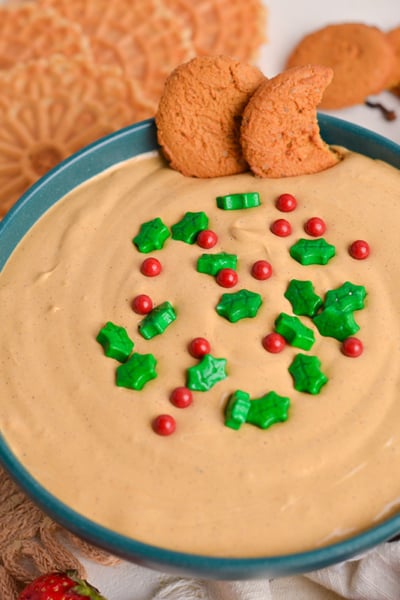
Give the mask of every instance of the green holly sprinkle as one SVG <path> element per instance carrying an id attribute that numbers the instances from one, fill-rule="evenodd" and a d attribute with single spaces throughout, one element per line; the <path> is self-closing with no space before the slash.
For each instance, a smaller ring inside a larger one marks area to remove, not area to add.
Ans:
<path id="1" fill-rule="evenodd" d="M 294 279 L 292 279 L 289 283 L 288 287 L 284 295 L 289 301 L 291 303 L 294 314 L 302 316 L 314 316 L 323 303 L 322 299 L 315 293 L 313 285 L 311 281 L 305 281 Z"/>
<path id="2" fill-rule="evenodd" d="M 238 430 L 246 421 L 251 403 L 249 394 L 241 390 L 236 390 L 229 398 L 225 411 L 225 425 L 233 429 Z"/>
<path id="3" fill-rule="evenodd" d="M 217 207 L 224 210 L 234 210 L 251 208 L 259 206 L 261 204 L 260 197 L 258 192 L 252 192 L 248 193 L 241 193 L 231 194 L 223 196 L 218 196 L 216 199 Z"/>
<path id="4" fill-rule="evenodd" d="M 251 318 L 255 317 L 262 303 L 262 298 L 260 294 L 244 289 L 241 290 L 233 293 L 226 293 L 222 295 L 220 300 L 216 307 L 217 313 L 231 322 L 236 322 L 244 318 Z"/>
<path id="5" fill-rule="evenodd" d="M 157 377 L 157 374 L 155 369 L 157 362 L 155 358 L 152 354 L 145 354 L 133 353 L 129 360 L 117 368 L 116 377 L 116 382 L 117 386 L 123 387 L 140 391 L 147 382 Z"/>
<path id="6" fill-rule="evenodd" d="M 172 322 L 176 320 L 176 314 L 174 309 L 170 302 L 166 301 L 157 306 L 147 314 L 145 318 L 139 323 L 139 332 L 147 340 L 163 333 Z"/>
<path id="7" fill-rule="evenodd" d="M 295 389 L 301 392 L 306 392 L 312 394 L 318 394 L 323 386 L 327 383 L 328 379 L 320 370 L 321 364 L 320 360 L 316 356 L 312 356 L 303 354 L 297 354 L 288 369 L 293 378 Z"/>
<path id="8" fill-rule="evenodd" d="M 366 296 L 366 290 L 364 286 L 360 285 L 356 285 L 350 282 L 346 282 L 338 288 L 328 291 L 325 298 L 324 307 L 327 308 L 331 306 L 341 311 L 350 311 L 359 310 L 364 308 L 364 300 Z"/>
<path id="9" fill-rule="evenodd" d="M 313 321 L 320 334 L 326 337 L 332 337 L 340 341 L 344 340 L 348 337 L 354 335 L 360 328 L 358 324 L 357 324 L 351 311 L 343 311 L 339 310 L 333 305 L 326 308 L 320 313 L 314 317 Z"/>
<path id="10" fill-rule="evenodd" d="M 257 426 L 263 429 L 265 429 L 278 422 L 283 422 L 287 420 L 288 416 L 288 411 L 290 404 L 290 399 L 279 395 L 272 391 L 260 398 L 251 400 L 250 406 L 246 422 Z"/>
<path id="11" fill-rule="evenodd" d="M 300 348 L 304 350 L 309 350 L 315 342 L 314 332 L 302 323 L 298 317 L 288 315 L 285 313 L 280 313 L 280 314 L 275 321 L 275 328 L 276 332 L 283 336 L 292 346 Z"/>
<path id="12" fill-rule="evenodd" d="M 187 371 L 187 387 L 193 391 L 207 391 L 213 387 L 217 383 L 227 377 L 226 370 L 226 359 L 213 357 L 211 354 L 206 354 L 197 365 L 190 367 Z"/>
<path id="13" fill-rule="evenodd" d="M 105 355 L 108 357 L 114 358 L 120 362 L 125 362 L 129 357 L 134 346 L 133 342 L 129 337 L 125 328 L 116 325 L 109 321 L 99 332 L 96 339 L 103 347 Z"/>
<path id="14" fill-rule="evenodd" d="M 203 273 L 215 276 L 219 271 L 225 268 L 229 268 L 235 270 L 237 265 L 237 256 L 233 254 L 230 254 L 223 252 L 215 254 L 204 253 L 200 256 L 197 262 L 197 272 Z"/>
<path id="15" fill-rule="evenodd" d="M 326 265 L 331 258 L 335 256 L 336 251 L 334 246 L 326 242 L 322 237 L 314 240 L 304 239 L 300 239 L 293 245 L 291 247 L 289 251 L 292 258 L 293 258 L 302 265 L 308 265 L 315 264 Z"/>
<path id="16" fill-rule="evenodd" d="M 207 229 L 208 225 L 208 216 L 203 212 L 186 212 L 182 219 L 171 227 L 172 234 L 172 238 L 190 244 L 194 244 L 196 240 L 198 233 L 203 230 Z"/>
<path id="17" fill-rule="evenodd" d="M 132 240 L 140 252 L 144 253 L 148 253 L 154 250 L 158 250 L 162 248 L 165 242 L 171 234 L 168 228 L 159 217 L 158 217 L 150 221 L 146 222 L 141 225 L 139 233 Z"/>

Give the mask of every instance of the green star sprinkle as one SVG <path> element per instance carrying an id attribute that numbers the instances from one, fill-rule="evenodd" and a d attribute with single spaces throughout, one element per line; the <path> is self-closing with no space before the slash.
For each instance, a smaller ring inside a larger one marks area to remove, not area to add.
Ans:
<path id="1" fill-rule="evenodd" d="M 354 284 L 350 282 L 346 282 L 338 288 L 328 291 L 325 298 L 324 307 L 327 308 L 331 306 L 341 311 L 350 311 L 359 310 L 364 308 L 364 300 L 366 296 L 366 290 L 364 286 Z"/>
<path id="2" fill-rule="evenodd" d="M 249 394 L 241 390 L 236 390 L 229 398 L 225 411 L 225 425 L 233 429 L 238 430 L 246 421 L 251 403 Z"/>
<path id="3" fill-rule="evenodd" d="M 303 354 L 297 354 L 288 369 L 293 378 L 295 389 L 301 392 L 306 392 L 312 394 L 318 394 L 323 386 L 327 383 L 328 379 L 322 372 L 320 369 L 321 363 L 317 357 Z"/>
<path id="4" fill-rule="evenodd" d="M 198 364 L 192 367 L 187 370 L 187 387 L 194 391 L 207 391 L 213 387 L 217 383 L 227 377 L 226 370 L 226 359 L 218 358 L 213 357 L 211 354 L 206 354 Z"/>
<path id="5" fill-rule="evenodd" d="M 133 342 L 129 337 L 125 328 L 116 325 L 109 321 L 99 332 L 96 339 L 103 347 L 105 355 L 124 363 L 129 357 L 134 346 Z"/>
<path id="6" fill-rule="evenodd" d="M 243 289 L 233 293 L 226 293 L 222 295 L 220 300 L 216 307 L 217 313 L 231 322 L 236 322 L 244 318 L 251 318 L 255 317 L 262 303 L 262 298 L 260 294 L 244 289 Z"/>
<path id="7" fill-rule="evenodd" d="M 302 323 L 298 317 L 288 315 L 284 313 L 280 313 L 280 314 L 275 321 L 275 328 L 276 332 L 283 336 L 292 346 L 300 348 L 304 350 L 309 350 L 315 342 L 314 332 Z"/>
<path id="8" fill-rule="evenodd" d="M 144 253 L 148 253 L 154 250 L 158 250 L 162 248 L 165 242 L 171 234 L 168 228 L 159 217 L 158 217 L 150 221 L 143 223 L 140 228 L 139 232 L 132 240 L 140 252 Z"/>
<path id="9" fill-rule="evenodd" d="M 322 238 L 319 238 L 314 240 L 304 239 L 298 240 L 289 250 L 291 257 L 301 264 L 306 265 L 315 264 L 326 265 L 331 258 L 335 256 L 335 247 Z"/>
<path id="10" fill-rule="evenodd" d="M 294 314 L 302 316 L 314 316 L 323 303 L 321 298 L 315 293 L 313 285 L 311 281 L 305 281 L 294 279 L 292 279 L 289 283 L 288 287 L 284 295 L 289 301 L 291 303 Z"/>
<path id="11" fill-rule="evenodd" d="M 237 257 L 236 255 L 223 252 L 215 254 L 204 253 L 200 256 L 197 262 L 197 272 L 203 273 L 215 276 L 221 269 L 228 268 L 235 270 L 237 265 Z"/>
<path id="12" fill-rule="evenodd" d="M 216 199 L 217 207 L 224 210 L 234 210 L 251 208 L 259 206 L 261 204 L 260 197 L 258 192 L 250 192 L 248 193 L 239 193 L 222 196 L 218 196 Z"/>
<path id="13" fill-rule="evenodd" d="M 320 334 L 326 337 L 332 337 L 340 341 L 342 341 L 348 337 L 355 334 L 360 328 L 358 324 L 357 324 L 351 311 L 343 311 L 339 310 L 333 305 L 326 308 L 320 313 L 314 317 L 313 321 Z"/>
<path id="14" fill-rule="evenodd" d="M 203 212 L 186 212 L 182 219 L 171 227 L 172 237 L 175 240 L 179 240 L 189 244 L 194 244 L 196 240 L 198 233 L 203 230 L 207 229 L 208 225 L 208 216 Z"/>
<path id="15" fill-rule="evenodd" d="M 257 426 L 263 429 L 265 429 L 278 422 L 283 422 L 287 420 L 288 416 L 288 411 L 290 404 L 290 399 L 279 395 L 272 391 L 260 398 L 251 400 L 250 406 L 246 422 Z"/>
<path id="16" fill-rule="evenodd" d="M 171 323 L 176 320 L 176 314 L 174 309 L 170 302 L 166 301 L 157 306 L 149 313 L 146 316 L 139 324 L 139 332 L 147 340 L 152 338 L 157 335 L 162 334 Z"/>
<path id="17" fill-rule="evenodd" d="M 157 377 L 157 374 L 155 369 L 157 362 L 155 358 L 152 354 L 145 354 L 133 353 L 129 360 L 117 368 L 116 377 L 116 382 L 117 386 L 123 387 L 136 390 L 141 390 L 147 382 Z"/>

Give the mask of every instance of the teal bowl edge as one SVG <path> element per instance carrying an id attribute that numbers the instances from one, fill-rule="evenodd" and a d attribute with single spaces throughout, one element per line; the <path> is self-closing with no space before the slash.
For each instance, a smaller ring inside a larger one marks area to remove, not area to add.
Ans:
<path id="1" fill-rule="evenodd" d="M 12 478 L 41 509 L 57 522 L 80 537 L 97 546 L 128 561 L 150 568 L 180 575 L 225 580 L 288 576 L 315 570 L 350 559 L 388 540 L 400 532 L 400 513 L 361 533 L 337 543 L 306 552 L 253 558 L 213 557 L 177 552 L 146 544 L 107 529 L 74 511 L 51 494 L 32 477 L 15 456 L 0 432 L 0 461 Z M 0 271 L 15 247 L 30 228 L 50 207 L 73 188 L 111 166 L 140 154 L 157 150 L 156 130 L 153 118 L 116 132 L 92 144 L 61 163 L 28 190 L 0 223 Z M 327 143 L 346 147 L 400 168 L 400 146 L 381 136 L 361 127 L 321 113 L 318 117 L 322 137 Z"/>

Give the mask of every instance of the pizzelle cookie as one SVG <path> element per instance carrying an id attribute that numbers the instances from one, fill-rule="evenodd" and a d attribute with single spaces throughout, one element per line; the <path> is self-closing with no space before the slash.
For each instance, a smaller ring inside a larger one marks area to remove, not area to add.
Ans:
<path id="1" fill-rule="evenodd" d="M 88 39 L 84 35 L 79 26 L 64 19 L 56 12 L 50 8 L 44 8 L 40 9 L 33 3 L 16 6 L 0 6 L 0 69 L 8 69 L 19 63 L 39 58 L 44 58 L 56 54 L 67 56 L 83 55 L 88 58 L 92 57 Z"/>
<path id="2" fill-rule="evenodd" d="M 99 65 L 118 66 L 130 77 L 143 92 L 155 110 L 166 78 L 173 68 L 195 56 L 194 50 L 189 31 L 182 27 L 161 0 L 148 0 L 144 2 L 136 0 L 54 0 L 38 0 L 38 7 L 51 7 L 73 22 L 78 23 L 89 38 L 93 53 L 94 61 Z"/>
<path id="3" fill-rule="evenodd" d="M 358 23 L 343 23 L 329 25 L 304 37 L 294 49 L 288 59 L 287 68 L 310 64 L 319 64 L 331 67 L 334 71 L 334 77 L 321 102 L 321 108 L 330 109 L 335 109 L 363 103 L 367 96 L 379 93 L 387 87 L 393 72 L 394 58 L 394 52 L 385 34 L 376 27 Z"/>
<path id="4" fill-rule="evenodd" d="M 263 177 L 279 177 L 294 176 L 318 172 L 333 166 L 339 161 L 338 155 L 321 139 L 317 120 L 316 109 L 326 88 L 330 84 L 333 74 L 332 69 L 317 64 L 290 69 L 261 84 L 249 101 L 244 111 L 241 129 L 241 142 L 244 157 L 254 174 Z"/>
<path id="5" fill-rule="evenodd" d="M 49 59 L 34 60 L 0 72 L 0 219 L 26 189 L 49 170 L 69 155 L 98 138 L 149 115 L 149 106 L 139 97 L 130 79 L 118 69 L 105 66 L 99 67 L 81 57 L 71 58 L 55 55 Z"/>
<path id="6" fill-rule="evenodd" d="M 261 45 L 266 41 L 266 31 L 267 11 L 265 6 L 261 0 L 195 0 L 164 0 L 166 5 L 191 33 L 196 55 L 226 55 L 247 62 L 251 62 L 256 58 Z"/>
<path id="7" fill-rule="evenodd" d="M 167 79 L 156 115 L 158 140 L 165 156 L 173 168 L 188 176 L 208 178 L 233 174 L 245 171 L 248 167 L 242 155 L 239 139 L 242 112 L 250 97 L 265 78 L 259 69 L 246 63 L 239 62 L 227 57 L 204 56 L 195 58 L 175 69 Z"/>

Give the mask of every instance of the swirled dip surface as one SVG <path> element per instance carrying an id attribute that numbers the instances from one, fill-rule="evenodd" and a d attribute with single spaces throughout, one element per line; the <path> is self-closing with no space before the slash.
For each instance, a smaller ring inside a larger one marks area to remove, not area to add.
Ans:
<path id="1" fill-rule="evenodd" d="M 399 509 L 400 435 L 400 316 L 399 271 L 400 175 L 396 168 L 347 152 L 339 165 L 319 174 L 282 180 L 259 180 L 248 174 L 208 180 L 189 179 L 166 167 L 155 154 L 121 164 L 76 189 L 44 215 L 18 246 L 0 275 L 1 334 L 0 426 L 9 445 L 22 464 L 55 496 L 92 520 L 143 541 L 182 551 L 220 555 L 253 556 L 311 549 L 362 530 Z M 355 313 L 365 350 L 358 359 L 343 356 L 338 340 L 320 336 L 313 325 L 317 340 L 309 354 L 317 355 L 329 380 L 317 396 L 295 391 L 288 367 L 299 350 L 288 345 L 279 356 L 266 352 L 261 343 L 280 312 L 292 313 L 284 293 L 291 278 L 312 281 L 319 296 L 347 281 L 367 288 L 366 308 Z M 171 239 L 156 254 L 163 266 L 162 275 L 149 279 L 139 273 L 143 256 L 131 242 L 142 223 L 159 216 L 169 227 L 180 220 L 186 211 L 205 211 L 220 242 L 211 252 L 223 251 L 238 254 L 239 285 L 232 290 L 220 288 L 213 277 L 196 272 L 196 261 L 204 249 Z M 95 336 L 108 320 L 127 328 L 138 353 L 152 352 L 158 360 L 158 377 L 139 392 L 115 386 L 116 361 L 105 356 Z M 288 421 L 265 430 L 246 424 L 237 432 L 225 426 L 223 411 L 229 395 L 238 388 L 256 398 L 271 390 L 292 400 Z M 210 340 L 213 356 L 226 358 L 228 377 L 208 392 L 195 392 L 193 405 L 182 411 L 169 403 L 170 390 L 185 383 L 185 370 L 197 362 L 187 351 L 188 342 L 199 335 Z M 304 235 L 304 222 L 317 215 L 327 223 L 325 239 L 336 247 L 336 255 L 327 265 L 302 266 L 289 256 L 288 247 Z M 141 317 L 132 311 L 131 300 L 139 293 L 149 294 L 157 304 L 169 300 L 177 311 L 177 320 L 161 335 L 147 341 L 136 331 Z M 222 293 L 241 288 L 261 293 L 264 301 L 256 318 L 232 323 L 216 314 L 215 307 Z M 216 208 L 215 196 L 246 191 L 260 191 L 262 206 L 236 212 Z M 171 413 L 178 421 L 174 436 L 156 436 L 150 424 L 159 413 Z M 347 245 L 358 238 L 369 242 L 372 251 L 367 261 L 350 258 Z M 269 260 L 274 272 L 268 281 L 255 281 L 249 270 L 257 259 Z M 276 210 L 275 198 L 286 191 L 297 196 L 298 209 L 285 215 Z M 271 234 L 271 221 L 285 216 L 292 224 L 292 233 L 287 239 Z"/>

